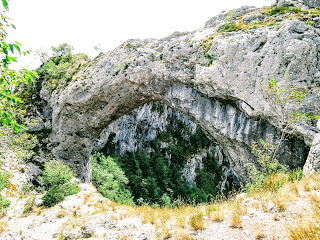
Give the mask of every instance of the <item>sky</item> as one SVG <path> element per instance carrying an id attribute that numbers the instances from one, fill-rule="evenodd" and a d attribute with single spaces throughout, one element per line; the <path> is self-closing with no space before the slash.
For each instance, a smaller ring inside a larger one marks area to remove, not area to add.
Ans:
<path id="1" fill-rule="evenodd" d="M 92 48 L 99 44 L 101 51 L 104 52 L 110 51 L 128 39 L 137 38 L 160 38 L 165 37 L 176 31 L 192 31 L 203 27 L 206 21 L 223 10 L 228 10 L 240 7 L 245 5 L 250 6 L 271 6 L 271 0 L 226 0 L 222 1 L 208 0 L 164 0 L 160 1 L 142 0 L 119 0 L 115 1 L 103 0 L 10 0 L 9 5 L 9 15 L 13 20 L 16 30 L 8 31 L 8 41 L 17 41 L 23 43 L 23 50 L 30 50 L 34 52 L 38 49 L 50 49 L 51 46 L 55 46 L 66 42 L 74 46 L 76 52 L 82 52 L 88 54 L 91 58 L 99 53 Z M 19 60 L 21 65 L 27 65 L 31 70 L 41 63 L 34 56 L 30 56 Z"/>

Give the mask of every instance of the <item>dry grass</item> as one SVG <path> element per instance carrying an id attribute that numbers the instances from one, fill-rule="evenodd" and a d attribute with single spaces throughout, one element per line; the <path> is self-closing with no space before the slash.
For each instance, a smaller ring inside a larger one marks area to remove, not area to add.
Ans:
<path id="1" fill-rule="evenodd" d="M 157 237 L 159 238 L 157 239 L 163 239 L 163 240 L 172 238 L 173 236 L 173 231 L 172 233 L 171 229 L 167 228 L 163 228 L 165 229 L 161 229 L 163 230 L 159 232 Z"/>
<path id="2" fill-rule="evenodd" d="M 215 222 L 222 222 L 225 218 L 225 214 L 223 210 L 222 204 L 215 204 L 213 205 L 208 205 L 207 209 L 206 210 L 207 216 L 208 214 L 209 219 Z"/>
<path id="3" fill-rule="evenodd" d="M 35 210 L 35 201 L 36 197 L 33 195 L 29 197 L 26 202 L 24 206 L 24 208 L 22 212 L 21 217 L 25 217 L 34 212 Z"/>
<path id="4" fill-rule="evenodd" d="M 242 205 L 242 200 L 244 199 L 236 199 L 233 203 L 232 201 L 230 206 L 231 210 L 230 221 L 230 226 L 234 228 L 242 228 L 242 217 L 245 213 L 246 215 L 246 207 L 245 209 Z"/>
<path id="5" fill-rule="evenodd" d="M 57 214 L 57 218 L 62 218 L 66 216 L 67 214 L 67 212 L 63 210 L 60 210 Z"/>
<path id="6" fill-rule="evenodd" d="M 315 190 L 320 190 L 320 174 L 311 174 L 313 175 L 304 176 L 301 182 L 302 188 L 304 191 L 309 192 Z"/>
<path id="7" fill-rule="evenodd" d="M 319 219 L 315 219 L 312 215 L 303 219 L 299 219 L 296 224 L 291 226 L 288 228 L 289 232 L 289 239 L 296 240 L 319 240 L 320 238 L 320 224 Z"/>
<path id="8" fill-rule="evenodd" d="M 194 239 L 194 237 L 187 233 L 183 230 L 177 230 L 179 231 L 175 232 L 174 237 L 173 235 L 174 239 L 181 240 L 190 240 Z"/>
<path id="9" fill-rule="evenodd" d="M 311 209 L 308 213 L 302 216 L 293 224 L 288 227 L 289 239 L 296 240 L 319 240 L 320 238 L 320 196 L 318 195 L 311 195 L 310 198 Z M 318 176 L 314 176 L 311 178 L 318 178 Z M 306 180 L 309 181 L 310 179 Z"/>
<path id="10" fill-rule="evenodd" d="M 203 213 L 201 212 L 199 213 L 193 214 L 190 218 L 189 222 L 190 226 L 194 229 L 193 230 L 197 231 L 198 230 L 203 230 L 205 229 L 204 224 L 205 220 L 204 222 Z"/>
<path id="11" fill-rule="evenodd" d="M 192 239 L 195 237 L 187 233 L 190 231 L 201 231 L 205 229 L 206 224 L 210 224 L 223 221 L 227 215 L 231 227 L 236 228 L 243 228 L 242 216 L 247 214 L 247 208 L 242 205 L 244 199 L 239 197 L 232 200 L 224 199 L 213 203 L 200 205 L 182 205 L 175 208 L 168 208 L 144 206 L 136 206 L 136 207 L 121 205 L 110 201 L 98 202 L 93 205 L 97 208 L 94 214 L 114 211 L 115 221 L 125 217 L 135 216 L 141 218 L 143 224 L 149 223 L 155 226 L 157 230 L 157 239 Z M 259 206 L 252 205 L 251 207 L 261 209 L 267 212 L 269 203 L 273 202 L 279 212 L 286 211 L 286 206 L 290 206 L 290 202 L 303 198 L 308 198 L 312 207 L 312 211 L 308 214 L 303 213 L 295 223 L 288 228 L 287 237 L 291 239 L 320 239 L 319 235 L 320 225 L 320 197 L 314 196 L 312 191 L 320 188 L 320 174 L 313 176 L 304 177 L 299 181 L 292 181 L 282 173 L 268 178 L 266 182 L 266 187 L 245 196 L 251 198 L 258 200 L 257 203 L 261 202 Z M 266 238 L 268 233 L 264 232 L 262 227 L 257 226 L 253 234 L 254 239 L 261 239 Z M 73 221 L 69 221 L 65 224 L 63 233 L 77 225 L 81 224 L 77 218 L 73 218 Z M 309 194 L 300 194 L 300 192 L 308 186 Z M 274 221 L 280 220 L 278 216 L 274 215 Z M 109 214 L 110 219 L 114 216 Z M 90 201 L 89 197 L 86 202 Z"/>
<path id="12" fill-rule="evenodd" d="M 263 234 L 263 229 L 261 225 L 262 224 L 258 224 L 258 225 L 254 231 L 254 232 L 253 236 L 255 240 L 257 240 L 262 239 L 266 237 L 264 233 Z"/>
<path id="13" fill-rule="evenodd" d="M 275 195 L 275 197 L 276 198 L 272 199 L 272 201 L 277 209 L 277 211 L 282 212 L 284 212 L 285 211 L 287 202 L 285 198 L 281 197 L 282 196 Z"/>
<path id="14" fill-rule="evenodd" d="M 1 234 L 4 230 L 5 232 L 5 230 L 7 226 L 8 225 L 6 221 L 0 221 L 0 232 Z"/>

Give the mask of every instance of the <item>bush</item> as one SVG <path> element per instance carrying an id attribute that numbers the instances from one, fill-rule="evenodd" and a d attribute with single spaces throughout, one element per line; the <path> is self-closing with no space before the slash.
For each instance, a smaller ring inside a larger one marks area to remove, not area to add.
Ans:
<path id="1" fill-rule="evenodd" d="M 227 23 L 223 25 L 218 29 L 219 34 L 220 33 L 227 32 L 238 31 L 241 29 L 236 25 L 233 23 Z"/>
<path id="2" fill-rule="evenodd" d="M 51 92 L 57 89 L 61 89 L 66 87 L 72 79 L 79 71 L 85 67 L 86 63 L 90 62 L 89 58 L 84 54 L 71 54 L 71 52 L 62 50 L 62 52 L 58 50 L 54 57 L 52 57 L 42 64 L 37 70 L 39 78 L 35 81 L 48 87 Z M 26 88 L 32 88 L 27 91 L 23 94 L 27 97 L 27 96 L 33 93 L 29 93 L 37 90 L 32 87 L 30 83 Z"/>
<path id="3" fill-rule="evenodd" d="M 0 192 L 5 188 L 8 186 L 9 182 L 10 174 L 2 170 L 0 170 Z M 4 197 L 0 196 L 0 212 L 4 212 L 2 211 L 6 209 L 6 208 L 10 206 L 11 201 L 3 198 Z"/>
<path id="4" fill-rule="evenodd" d="M 302 171 L 303 170 L 299 169 L 295 171 L 288 172 L 288 169 L 275 158 L 272 158 L 274 152 L 276 147 L 271 144 L 260 139 L 259 144 L 252 144 L 252 152 L 257 158 L 258 168 L 254 167 L 251 163 L 247 164 L 249 170 L 249 174 L 251 181 L 246 187 L 247 192 L 254 191 L 258 191 L 261 189 L 266 189 L 275 192 L 286 182 L 300 180 L 301 180 L 302 176 Z"/>
<path id="5" fill-rule="evenodd" d="M 46 207 L 51 207 L 64 200 L 66 196 L 77 194 L 80 190 L 76 183 L 71 183 L 70 181 L 74 176 L 74 175 L 70 168 L 62 163 L 55 160 L 51 160 L 45 164 L 45 171 L 44 169 L 42 180 L 46 185 L 47 192 L 43 197 L 43 205 L 48 206 Z"/>
<path id="6" fill-rule="evenodd" d="M 5 188 L 7 187 L 9 183 L 9 179 L 10 177 L 9 173 L 2 170 L 0 170 L 0 192 Z"/>
<path id="7" fill-rule="evenodd" d="M 11 201 L 7 199 L 4 199 L 4 198 L 0 196 L 0 210 L 4 209 L 10 206 Z"/>
<path id="8" fill-rule="evenodd" d="M 44 167 L 45 167 L 43 174 L 42 180 L 46 185 L 50 187 L 54 185 L 62 185 L 70 181 L 74 176 L 74 175 L 70 168 L 66 165 L 60 162 L 55 160 L 51 160 L 51 161 L 45 163 Z"/>
<path id="9" fill-rule="evenodd" d="M 103 154 L 99 153 L 95 153 L 92 157 L 92 182 L 101 193 L 105 197 L 109 198 L 110 200 L 118 202 L 122 204 L 126 204 L 133 205 L 133 200 L 131 194 L 131 192 L 127 189 L 128 179 L 122 170 L 117 164 L 111 156 L 106 158 Z"/>
<path id="10" fill-rule="evenodd" d="M 79 188 L 76 183 L 66 183 L 68 184 L 60 185 L 55 185 L 50 188 L 46 193 L 42 199 L 43 199 L 43 205 L 48 206 L 46 207 L 51 207 L 64 200 L 66 196 L 67 196 L 79 193 Z"/>

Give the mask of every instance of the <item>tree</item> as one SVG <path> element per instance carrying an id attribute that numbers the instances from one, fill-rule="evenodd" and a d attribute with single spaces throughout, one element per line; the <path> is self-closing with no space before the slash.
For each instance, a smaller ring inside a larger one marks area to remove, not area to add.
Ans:
<path id="1" fill-rule="evenodd" d="M 13 113 L 8 110 L 8 106 L 16 106 L 17 103 L 22 101 L 14 94 L 15 87 L 21 83 L 27 83 L 33 81 L 33 77 L 37 77 L 36 72 L 25 69 L 18 71 L 10 69 L 10 64 L 17 61 L 17 57 L 13 54 L 25 55 L 30 53 L 30 51 L 22 51 L 20 47 L 22 44 L 18 42 L 13 43 L 9 43 L 6 41 L 8 28 L 15 28 L 15 27 L 10 20 L 6 15 L 9 9 L 8 4 L 8 0 L 2 0 L 2 5 L 3 9 L 0 14 L 1 15 L 0 22 L 0 126 L 8 126 L 13 128 L 17 132 L 21 131 L 21 128 L 26 128 L 17 122 Z"/>
<path id="2" fill-rule="evenodd" d="M 280 107 L 281 113 L 281 117 L 282 131 L 279 143 L 277 145 L 273 151 L 271 162 L 276 158 L 276 155 L 282 144 L 286 139 L 286 137 L 288 130 L 294 128 L 294 124 L 299 121 L 306 120 L 319 119 L 319 115 L 313 114 L 317 111 L 303 113 L 298 111 L 295 112 L 290 109 L 290 106 L 294 106 L 300 109 L 309 103 L 305 100 L 307 96 L 308 89 L 299 85 L 294 85 L 290 79 L 286 79 L 285 86 L 281 86 L 275 79 L 273 79 L 267 82 L 269 83 L 264 87 L 264 92 L 267 98 Z"/>
<path id="3" fill-rule="evenodd" d="M 62 43 L 64 44 L 61 44 L 56 47 L 51 47 L 52 52 L 53 50 L 53 55 L 56 56 L 61 56 L 69 54 L 71 54 L 74 48 L 73 47 L 73 46 L 67 43 Z"/>

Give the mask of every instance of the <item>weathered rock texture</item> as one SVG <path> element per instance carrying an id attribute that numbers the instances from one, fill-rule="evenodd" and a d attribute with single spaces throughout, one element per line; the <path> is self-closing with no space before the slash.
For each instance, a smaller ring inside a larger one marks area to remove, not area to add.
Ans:
<path id="1" fill-rule="evenodd" d="M 205 28 L 193 32 L 175 33 L 163 39 L 129 40 L 115 49 L 97 58 L 91 66 L 78 74 L 77 80 L 62 90 L 54 92 L 50 100 L 52 111 L 52 132 L 50 139 L 54 156 L 67 162 L 78 171 L 83 180 L 90 181 L 90 157 L 93 143 L 103 130 L 116 119 L 145 103 L 158 100 L 183 114 L 200 126 L 207 135 L 221 146 L 228 157 L 237 177 L 243 182 L 247 181 L 246 163 L 252 159 L 250 145 L 261 139 L 270 139 L 274 144 L 278 143 L 283 126 L 281 108 L 266 98 L 263 89 L 269 80 L 276 79 L 280 84 L 284 84 L 288 78 L 294 83 L 311 88 L 319 83 L 320 73 L 319 53 L 320 49 L 320 30 L 299 19 L 285 19 L 281 24 L 218 34 L 219 25 L 223 24 L 223 17 L 217 17 L 214 24 L 207 23 Z M 279 153 L 279 159 L 291 167 L 303 166 L 309 150 L 309 146 L 317 129 L 310 124 L 299 124 L 290 134 L 287 141 L 283 143 Z M 319 103 L 311 98 L 310 103 L 301 110 L 314 110 Z M 261 14 L 253 8 L 244 7 L 238 11 L 248 14 Z M 288 110 L 296 110 L 296 106 L 288 105 Z"/>
<path id="2" fill-rule="evenodd" d="M 304 174 L 314 173 L 315 171 L 319 171 L 320 169 L 320 133 L 317 133 L 314 138 L 310 149 L 309 154 L 303 169 Z M 319 130 L 320 128 L 320 120 L 318 120 L 317 126 Z"/>
<path id="3" fill-rule="evenodd" d="M 300 7 L 306 9 L 314 8 L 319 6 L 320 5 L 320 1 L 318 0 L 277 0 L 277 5 L 281 7 L 290 6 Z"/>

